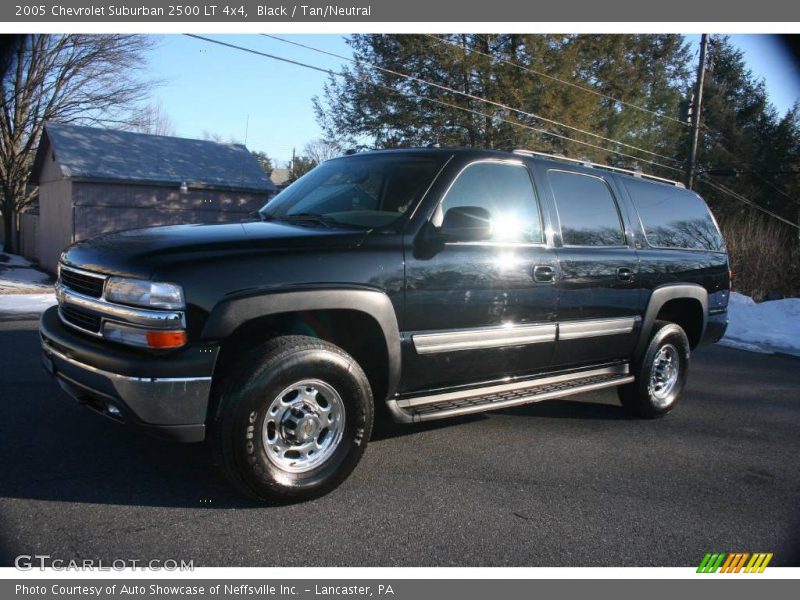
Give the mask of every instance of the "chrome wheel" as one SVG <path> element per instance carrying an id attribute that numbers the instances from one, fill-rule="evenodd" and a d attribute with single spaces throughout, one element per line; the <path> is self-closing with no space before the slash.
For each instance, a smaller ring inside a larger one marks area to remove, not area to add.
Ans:
<path id="1" fill-rule="evenodd" d="M 309 379 L 297 382 L 287 387 L 271 402 L 263 422 L 262 437 L 268 458 L 278 468 L 291 473 L 301 473 L 309 471 L 326 461 L 335 451 L 342 439 L 345 425 L 345 408 L 341 397 L 335 389 L 322 381 Z"/>
<path id="2" fill-rule="evenodd" d="M 680 367 L 678 350 L 673 344 L 665 344 L 655 354 L 652 365 L 649 384 L 649 392 L 655 403 L 658 407 L 662 408 L 668 405 L 672 400 L 672 394 L 678 381 Z"/>

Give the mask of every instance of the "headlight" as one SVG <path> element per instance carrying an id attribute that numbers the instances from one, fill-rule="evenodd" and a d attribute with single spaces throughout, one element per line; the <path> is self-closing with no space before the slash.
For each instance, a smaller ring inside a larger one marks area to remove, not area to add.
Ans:
<path id="1" fill-rule="evenodd" d="M 106 283 L 105 290 L 105 298 L 109 301 L 122 304 L 151 308 L 174 309 L 181 309 L 185 307 L 185 302 L 182 288 L 176 284 L 110 277 Z"/>

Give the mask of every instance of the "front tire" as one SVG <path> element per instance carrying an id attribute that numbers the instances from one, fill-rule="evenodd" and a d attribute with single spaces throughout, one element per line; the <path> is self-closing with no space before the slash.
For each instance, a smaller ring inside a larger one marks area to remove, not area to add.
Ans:
<path id="1" fill-rule="evenodd" d="M 629 414 L 644 418 L 658 418 L 671 411 L 681 398 L 687 380 L 690 351 L 689 341 L 683 329 L 678 324 L 662 321 L 655 321 L 653 328 L 653 334 L 644 355 L 634 366 L 635 380 L 628 384 L 618 387 L 618 395 L 623 406 Z"/>
<path id="2" fill-rule="evenodd" d="M 373 398 L 367 377 L 356 361 L 339 347 L 321 340 L 304 336 L 283 336 L 272 340 L 257 349 L 228 377 L 219 402 L 215 424 L 215 445 L 225 473 L 238 489 L 251 498 L 260 501 L 285 503 L 312 499 L 328 493 L 344 481 L 360 460 L 371 434 L 373 422 Z"/>

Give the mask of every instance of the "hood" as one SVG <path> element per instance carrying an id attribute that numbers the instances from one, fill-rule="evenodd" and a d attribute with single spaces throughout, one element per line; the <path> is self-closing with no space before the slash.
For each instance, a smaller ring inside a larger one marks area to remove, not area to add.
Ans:
<path id="1" fill-rule="evenodd" d="M 355 247 L 361 243 L 368 231 L 360 229 L 342 228 L 272 222 L 246 222 L 226 224 L 179 225 L 130 230 L 106 234 L 73 244 L 62 253 L 61 260 L 65 264 L 84 269 L 120 276 L 151 278 L 154 274 L 188 262 L 201 262 L 212 257 L 217 261 L 224 255 L 251 255 L 265 253 L 318 250 Z"/>

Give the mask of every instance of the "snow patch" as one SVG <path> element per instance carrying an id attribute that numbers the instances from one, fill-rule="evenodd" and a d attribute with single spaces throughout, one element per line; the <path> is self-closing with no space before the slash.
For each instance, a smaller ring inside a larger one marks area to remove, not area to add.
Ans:
<path id="1" fill-rule="evenodd" d="M 20 294 L 0 295 L 0 320 L 14 320 L 26 318 L 37 318 L 45 309 L 57 303 L 53 293 L 46 293 L 44 294 Z"/>
<path id="2" fill-rule="evenodd" d="M 800 356 L 800 298 L 793 298 L 756 303 L 749 297 L 732 291 L 730 296 L 728 311 L 729 324 L 725 336 L 719 343 L 722 345 L 749 351 L 763 353 L 773 353 L 778 352 Z"/>
<path id="3" fill-rule="evenodd" d="M 48 274 L 39 270 L 29 261 L 23 257 L 6 253 L 0 253 L 0 294 L 46 293 L 52 290 L 52 279 Z"/>

